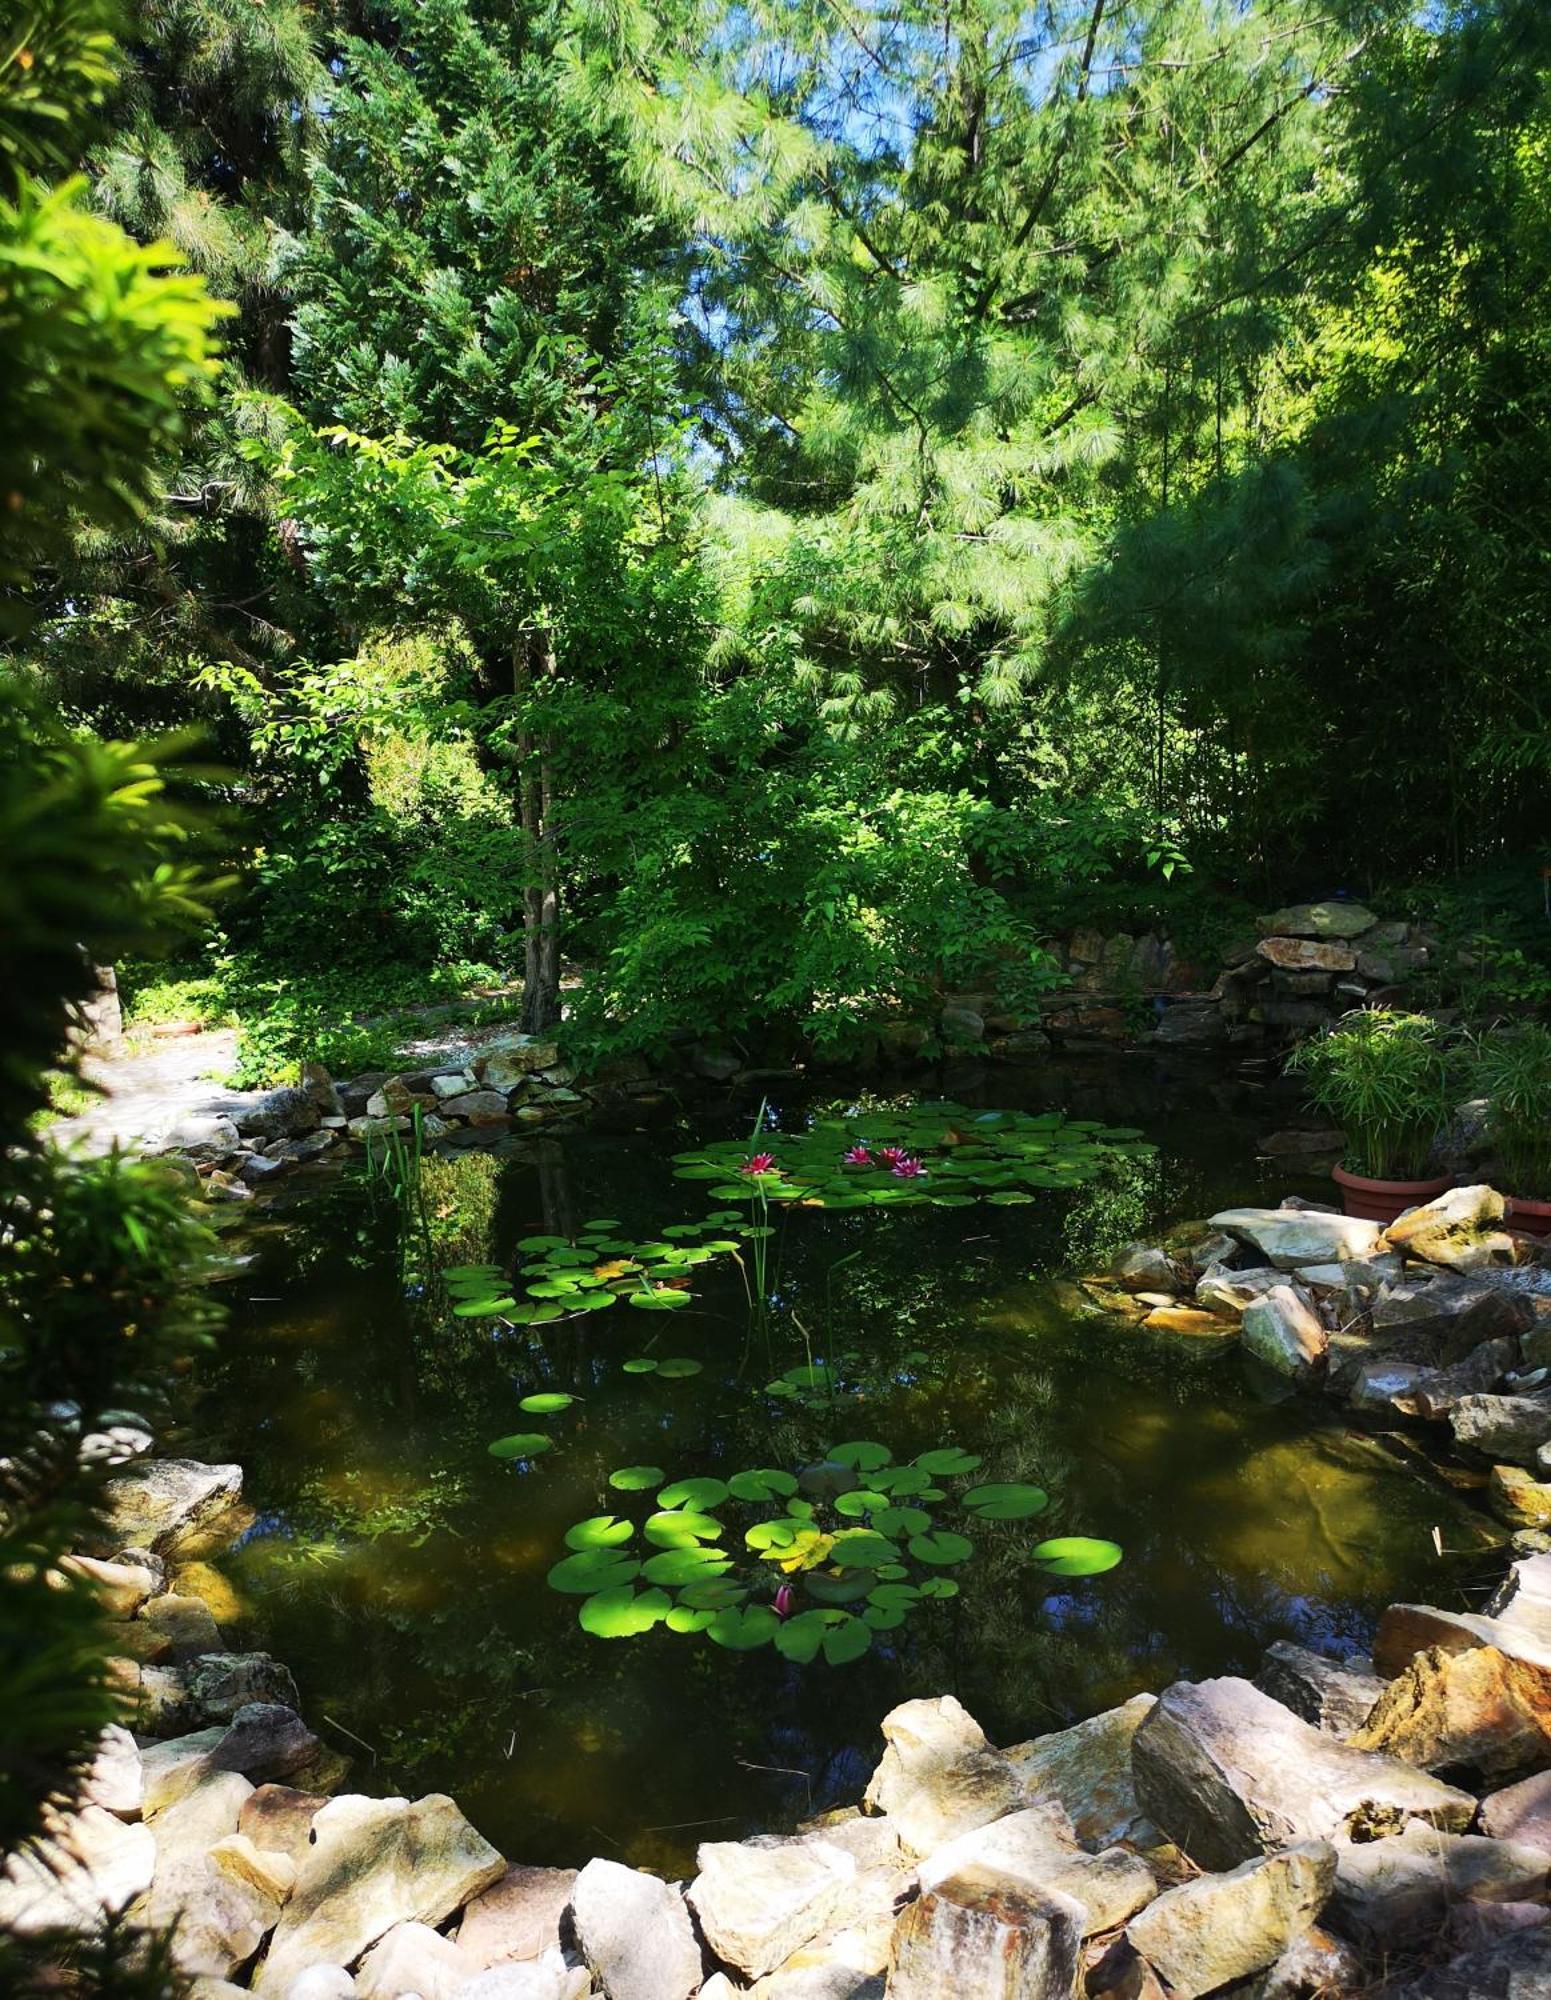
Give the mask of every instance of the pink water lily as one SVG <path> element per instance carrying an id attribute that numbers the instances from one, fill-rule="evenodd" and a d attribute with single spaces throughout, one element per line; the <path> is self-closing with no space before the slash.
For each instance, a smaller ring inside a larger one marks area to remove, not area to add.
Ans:
<path id="1" fill-rule="evenodd" d="M 908 1157 L 903 1148 L 896 1146 L 888 1146 L 880 1149 L 877 1157 L 881 1163 L 891 1168 L 896 1167 L 900 1161 Z"/>
<path id="2" fill-rule="evenodd" d="M 894 1176 L 905 1179 L 926 1177 L 927 1171 L 919 1158 L 902 1153 L 892 1164 L 891 1170 Z"/>
<path id="3" fill-rule="evenodd" d="M 744 1164 L 741 1170 L 744 1174 L 751 1175 L 765 1174 L 776 1170 L 775 1156 L 767 1151 L 753 1154 Z"/>
<path id="4" fill-rule="evenodd" d="M 861 1144 L 856 1144 L 842 1155 L 842 1163 L 861 1166 L 871 1165 L 871 1156 L 867 1147 Z"/>
<path id="5" fill-rule="evenodd" d="M 784 1620 L 791 1615 L 795 1600 L 793 1588 L 790 1583 L 784 1583 L 777 1589 L 773 1602 L 773 1607 L 777 1616 Z"/>

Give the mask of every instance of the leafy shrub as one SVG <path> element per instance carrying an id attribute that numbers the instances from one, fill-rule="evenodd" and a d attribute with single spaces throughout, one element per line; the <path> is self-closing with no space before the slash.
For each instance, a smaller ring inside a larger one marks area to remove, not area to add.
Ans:
<path id="1" fill-rule="evenodd" d="M 1330 1031 L 1299 1046 L 1286 1067 L 1303 1078 L 1314 1103 L 1338 1122 L 1346 1135 L 1346 1163 L 1353 1172 L 1377 1179 L 1409 1180 L 1422 1176 L 1431 1146 L 1450 1113 L 1461 1066 L 1445 1029 L 1429 1015 L 1376 1009 L 1348 1012 Z"/>

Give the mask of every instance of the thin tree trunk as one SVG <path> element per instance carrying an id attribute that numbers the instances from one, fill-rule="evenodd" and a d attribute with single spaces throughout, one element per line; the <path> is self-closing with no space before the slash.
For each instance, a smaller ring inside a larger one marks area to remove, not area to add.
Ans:
<path id="1" fill-rule="evenodd" d="M 554 801 L 551 744 L 523 729 L 518 736 L 519 786 L 525 867 L 523 898 L 524 961 L 523 997 L 520 1024 L 525 1033 L 541 1033 L 555 1025 L 560 1016 L 560 897 L 553 817 Z M 529 629 L 520 636 L 514 659 L 514 688 L 520 701 L 533 693 L 535 662 L 543 675 L 553 677 L 556 667 L 552 636 L 544 629 Z"/>

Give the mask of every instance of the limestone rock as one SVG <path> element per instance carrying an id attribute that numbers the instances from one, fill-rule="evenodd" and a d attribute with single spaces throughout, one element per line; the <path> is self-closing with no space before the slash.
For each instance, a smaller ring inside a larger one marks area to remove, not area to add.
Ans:
<path id="1" fill-rule="evenodd" d="M 1022 1786 L 1007 1757 L 990 1745 L 980 1727 L 953 1696 L 907 1701 L 884 1718 L 881 1728 L 887 1745 L 864 1799 L 870 1809 L 888 1814 L 906 1850 L 924 1856 L 957 1834 L 1001 1816 L 1023 1803 Z"/>
<path id="2" fill-rule="evenodd" d="M 1250 1304 L 1241 1316 L 1244 1347 L 1272 1370 L 1301 1383 L 1312 1380 L 1324 1363 L 1328 1342 L 1327 1332 L 1315 1312 L 1292 1286 L 1278 1286 Z"/>
<path id="3" fill-rule="evenodd" d="M 1506 1208 L 1504 1198 L 1487 1185 L 1452 1188 L 1442 1195 L 1405 1213 L 1385 1231 L 1387 1245 L 1404 1253 L 1460 1272 L 1513 1261 L 1513 1242 L 1502 1226 Z"/>
<path id="4" fill-rule="evenodd" d="M 1257 1977 L 1234 1989 L 1234 2000 L 1335 2000 L 1360 1991 L 1364 1981 L 1362 1969 L 1353 1952 L 1324 1930 L 1315 1926 L 1296 1939 L 1274 1963 Z"/>
<path id="5" fill-rule="evenodd" d="M 143 1810 L 148 1820 L 179 1801 L 215 1770 L 210 1758 L 227 1733 L 222 1725 L 157 1742 L 148 1743 L 141 1749 Z"/>
<path id="6" fill-rule="evenodd" d="M 1432 1371 L 1420 1382 L 1407 1400 L 1411 1413 L 1430 1421 L 1445 1420 L 1464 1397 L 1492 1391 L 1515 1364 L 1515 1342 L 1510 1338 L 1503 1337 L 1481 1343 L 1469 1355 L 1449 1368 Z"/>
<path id="7" fill-rule="evenodd" d="M 1243 1208 L 1223 1210 L 1209 1219 L 1212 1227 L 1223 1229 L 1255 1250 L 1266 1263 L 1288 1273 L 1300 1265 L 1346 1262 L 1370 1257 L 1383 1248 L 1378 1225 L 1354 1217 L 1314 1210 Z"/>
<path id="8" fill-rule="evenodd" d="M 1376 1358 L 1360 1364 L 1348 1391 L 1348 1400 L 1354 1410 L 1373 1415 L 1412 1415 L 1415 1398 L 1440 1373 L 1422 1364 Z"/>
<path id="9" fill-rule="evenodd" d="M 475 1087 L 472 1073 L 468 1071 L 432 1075 L 429 1080 L 430 1089 L 434 1097 L 442 1101 L 450 1100 L 467 1094 Z"/>
<path id="10" fill-rule="evenodd" d="M 1204 1868 L 1229 1868 L 1262 1852 L 1301 1841 L 1383 1836 L 1416 1817 L 1443 1828 L 1464 1828 L 1474 1813 L 1474 1800 L 1401 1762 L 1339 1745 L 1244 1680 L 1226 1677 L 1196 1684 L 1178 1683 L 1163 1694 L 1133 1740 L 1133 1761 L 1139 1802 L 1161 1829 Z"/>
<path id="11" fill-rule="evenodd" d="M 918 1873 L 922 1890 L 934 1889 L 957 1877 L 1011 1882 L 1036 1894 L 1069 1896 L 1083 1908 L 1085 1937 L 1117 1927 L 1158 1893 L 1156 1878 L 1144 1860 L 1118 1845 L 1093 1855 L 1075 1849 L 1062 1835 L 1068 1824 L 1063 1810 L 1056 1819 L 1048 1807 L 1027 1808 L 957 1837 L 923 1861 Z"/>
<path id="12" fill-rule="evenodd" d="M 146 1605 L 139 1622 L 166 1641 L 166 1657 L 180 1663 L 221 1648 L 221 1634 L 207 1605 L 200 1599 L 170 1592 L 154 1599 Z"/>
<path id="13" fill-rule="evenodd" d="M 492 1089 L 470 1091 L 442 1102 L 441 1111 L 445 1118 L 465 1118 L 476 1122 L 481 1118 L 504 1117 L 507 1111 L 507 1100 L 504 1092 Z"/>
<path id="14" fill-rule="evenodd" d="M 278 1905 L 286 1900 L 295 1886 L 296 1862 L 287 1853 L 258 1849 L 249 1837 L 237 1831 L 215 1842 L 208 1851 L 209 1862 L 221 1872 L 250 1885 Z"/>
<path id="15" fill-rule="evenodd" d="M 1315 973 L 1329 975 L 1355 971 L 1357 954 L 1344 944 L 1284 936 L 1269 936 L 1260 940 L 1256 948 L 1257 954 L 1274 968 L 1297 973 Z"/>
<path id="16" fill-rule="evenodd" d="M 1197 1283 L 1194 1295 L 1204 1307 L 1224 1314 L 1241 1315 L 1249 1305 L 1288 1283 L 1287 1274 L 1269 1268 L 1229 1269 L 1215 1266 L 1206 1270 Z"/>
<path id="17" fill-rule="evenodd" d="M 1336 1850 L 1327 1842 L 1313 1840 L 1246 1863 L 1225 1874 L 1204 1876 L 1163 1893 L 1126 1927 L 1129 1941 L 1161 1975 L 1177 2000 L 1193 2000 L 1233 1981 L 1265 1969 L 1314 1924 L 1331 1892 L 1336 1877 Z"/>
<path id="18" fill-rule="evenodd" d="M 1498 1902 L 1544 1899 L 1551 1886 L 1551 1857 L 1539 1850 L 1475 1835 L 1457 1835 L 1414 1823 L 1396 1838 L 1340 1847 L 1328 1919 L 1331 1927 L 1363 1949 L 1384 1953 L 1426 1941 L 1438 1932 L 1450 1907 L 1463 1900 Z"/>
<path id="19" fill-rule="evenodd" d="M 708 1944 L 721 1960 L 752 1979 L 775 1970 L 790 1954 L 816 1937 L 829 1924 L 857 1871 L 854 1858 L 822 1840 L 798 1838 L 794 1840 L 703 1843 L 697 1852 L 698 1873 L 687 1898 Z"/>
<path id="20" fill-rule="evenodd" d="M 1267 1650 L 1255 1685 L 1308 1723 L 1343 1740 L 1366 1722 L 1386 1685 L 1376 1674 L 1358 1670 L 1290 1642 L 1276 1641 Z"/>
<path id="21" fill-rule="evenodd" d="M 465 1907 L 457 1935 L 457 1942 L 480 1968 L 507 1961 L 533 1959 L 559 1941 L 561 1919 L 571 1899 L 577 1871 L 565 1869 L 513 1866 Z"/>
<path id="22" fill-rule="evenodd" d="M 160 1815 L 155 1824 L 156 1868 L 147 1905 L 148 1920 L 158 1928 L 175 1927 L 174 1954 L 184 1971 L 226 1977 L 255 1955 L 278 1915 L 279 1899 L 239 1876 L 227 1874 L 210 1862 L 210 1849 L 236 1831 L 241 1805 L 253 1788 L 237 1773 L 215 1774 Z"/>
<path id="23" fill-rule="evenodd" d="M 578 1873 L 571 1900 L 571 1918 L 581 1955 L 610 2000 L 683 2000 L 698 1990 L 704 1968 L 684 1900 L 672 1886 L 657 1877 L 596 1857 Z"/>
<path id="24" fill-rule="evenodd" d="M 1181 1259 L 1198 1277 L 1215 1267 L 1228 1268 L 1241 1250 L 1237 1240 L 1221 1231 L 1208 1231 L 1187 1241 L 1180 1250 Z"/>
<path id="25" fill-rule="evenodd" d="M 1376 1352 L 1446 1368 L 1460 1363 L 1484 1342 L 1518 1336 L 1533 1324 L 1534 1313 L 1524 1296 L 1513 1290 L 1472 1276 L 1441 1270 L 1422 1269 L 1383 1285 L 1372 1306 L 1372 1337 Z"/>
<path id="26" fill-rule="evenodd" d="M 299 1865 L 309 1848 L 312 1823 L 327 1800 L 322 1797 L 282 1785 L 260 1784 L 243 1805 L 239 1818 L 239 1831 L 261 1850 L 281 1852 Z"/>
<path id="27" fill-rule="evenodd" d="M 108 1725 L 99 1737 L 97 1752 L 81 1785 L 81 1801 L 101 1808 L 122 1819 L 136 1819 L 141 1816 L 144 1802 L 144 1782 L 141 1753 L 132 1735 L 119 1725 Z"/>
<path id="28" fill-rule="evenodd" d="M 415 1802 L 348 1795 L 327 1801 L 313 1820 L 310 1844 L 299 1866 L 296 1887 L 283 1911 L 254 1990 L 268 1996 L 282 1995 L 298 1972 L 317 1962 L 348 1965 L 397 1923 L 415 1921 L 436 1925 L 504 1872 L 500 1855 L 472 1828 L 450 1798 L 434 1794 Z"/>
<path id="29" fill-rule="evenodd" d="M 1088 2000 L 1169 2000 L 1164 1987 L 1155 1971 L 1122 1934 L 1112 1942 L 1099 1960 L 1088 1971 L 1083 1989 Z"/>
<path id="30" fill-rule="evenodd" d="M 1162 1838 L 1138 1803 L 1132 1768 L 1133 1736 L 1155 1706 L 1155 1697 L 1145 1693 L 1067 1729 L 1012 1747 L 1005 1754 L 1020 1785 L 1022 1800 L 1035 1805 L 1053 1800 L 1064 1808 L 1079 1843 L 1089 1852 L 1099 1852 L 1120 1841 L 1142 1849 L 1160 1844 Z"/>
<path id="31" fill-rule="evenodd" d="M 233 1120 L 241 1137 L 270 1140 L 300 1136 L 315 1130 L 323 1111 L 312 1091 L 303 1086 L 284 1086 L 267 1091 L 257 1102 L 243 1107 L 234 1113 Z"/>
<path id="32" fill-rule="evenodd" d="M 1497 1465 L 1492 1468 L 1488 1483 L 1488 1501 L 1495 1515 L 1512 1527 L 1537 1527 L 1551 1523 L 1551 1484 L 1537 1481 L 1521 1468 L 1509 1465 Z"/>
<path id="33" fill-rule="evenodd" d="M 1431 1968 L 1403 1990 L 1399 2000 L 1542 2000 L 1551 1990 L 1551 1931 L 1541 1928 L 1518 1932 L 1489 1947 L 1461 1955 L 1448 1964 Z"/>
<path id="34" fill-rule="evenodd" d="M 1479 1829 L 1490 1837 L 1536 1848 L 1551 1857 L 1551 1771 L 1543 1771 L 1490 1794 L 1482 1801 L 1479 1816 Z"/>
<path id="35" fill-rule="evenodd" d="M 1269 936 L 1348 939 L 1360 936 L 1372 930 L 1377 921 L 1373 913 L 1361 904 L 1344 901 L 1324 901 L 1286 907 L 1261 920 L 1260 929 Z"/>
<path id="36" fill-rule="evenodd" d="M 356 1987 L 363 2000 L 403 2000 L 412 1994 L 419 2000 L 450 2000 L 453 1993 L 479 1970 L 457 1944 L 423 1923 L 408 1922 L 395 1925 L 364 1956 L 356 1974 Z"/>
<path id="37" fill-rule="evenodd" d="M 535 1071 L 553 1067 L 561 1059 L 557 1043 L 526 1035 L 512 1033 L 488 1044 L 472 1065 L 476 1077 L 491 1089 L 505 1091 L 513 1089 Z"/>
<path id="38" fill-rule="evenodd" d="M 251 1780 L 271 1780 L 286 1776 L 307 1764 L 321 1747 L 294 1710 L 278 1704 L 251 1703 L 239 1708 L 230 1723 L 147 1746 L 143 1754 L 145 1811 L 149 1818 L 191 1791 L 212 1774 L 235 1770 Z"/>
<path id="39" fill-rule="evenodd" d="M 1352 1738 L 1353 1746 L 1401 1758 L 1425 1770 L 1468 1773 L 1483 1782 L 1499 1782 L 1551 1764 L 1551 1672 L 1488 1646 L 1457 1652 L 1433 1650 L 1419 1654 L 1399 1677 L 1391 1681 L 1364 1727 Z"/>
<path id="40" fill-rule="evenodd" d="M 300 1700 L 294 1679 L 286 1665 L 263 1653 L 216 1653 L 201 1655 L 185 1669 L 186 1698 L 190 1711 L 205 1721 L 231 1721 L 239 1709 L 253 1702 L 299 1709 Z"/>
<path id="41" fill-rule="evenodd" d="M 99 1806 L 89 1804 L 76 1813 L 49 1815 L 43 1834 L 5 1859 L 0 1877 L 0 1930 L 24 1937 L 53 1929 L 89 1933 L 97 1929 L 106 1914 L 120 1912 L 143 1896 L 150 1887 L 156 1860 L 155 1840 L 144 1825 L 127 1824 Z"/>
<path id="42" fill-rule="evenodd" d="M 319 1964 L 310 1967 L 295 1978 L 286 1990 L 283 2000 L 352 2000 L 357 1992 L 355 1981 L 348 1971 L 339 1966 Z"/>
<path id="43" fill-rule="evenodd" d="M 82 1556 L 68 1556 L 60 1567 L 86 1579 L 95 1586 L 98 1603 L 104 1615 L 113 1619 L 130 1619 L 154 1594 L 158 1586 L 155 1574 L 146 1567 Z"/>
<path id="44" fill-rule="evenodd" d="M 921 1895 L 901 1916 L 896 1927 L 887 1986 L 888 2000 L 943 2000 L 947 1994 L 986 2000 L 1068 2000 L 1075 1990 L 1080 1962 L 1083 1911 L 1072 1899 L 1035 1895 L 1008 1884 L 956 1877 Z"/>
<path id="45" fill-rule="evenodd" d="M 1498 1461 L 1530 1469 L 1536 1468 L 1538 1450 L 1551 1440 L 1551 1397 L 1536 1395 L 1469 1394 L 1458 1400 L 1448 1417 L 1456 1442 Z"/>
<path id="46" fill-rule="evenodd" d="M 242 1468 L 234 1464 L 212 1466 L 189 1460 L 159 1459 L 143 1461 L 106 1481 L 103 1491 L 111 1547 L 138 1542 L 160 1555 L 175 1553 L 232 1508 L 241 1497 Z"/>
<path id="47" fill-rule="evenodd" d="M 1180 1290 L 1180 1276 L 1176 1266 L 1162 1249 L 1134 1242 L 1121 1251 L 1112 1262 L 1111 1273 L 1116 1283 L 1128 1291 L 1160 1291 L 1172 1294 Z"/>
<path id="48" fill-rule="evenodd" d="M 568 1968 L 558 1957 L 547 1954 L 543 1960 L 499 1965 L 477 1973 L 453 1989 L 449 2000 L 587 2000 L 593 1988 L 585 1967 Z"/>
<path id="49" fill-rule="evenodd" d="M 1375 1668 L 1382 1678 L 1392 1679 L 1406 1670 L 1416 1655 L 1434 1648 L 1454 1654 L 1486 1646 L 1551 1670 L 1551 1643 L 1533 1620 L 1508 1616 L 1499 1618 L 1483 1613 L 1455 1612 L 1428 1606 L 1393 1604 L 1382 1614 L 1375 1637 L 1373 1655 Z"/>
<path id="50" fill-rule="evenodd" d="M 1232 1321 L 1200 1308 L 1176 1304 L 1154 1306 L 1142 1321 L 1143 1326 L 1155 1332 L 1192 1336 L 1231 1337 L 1237 1332 Z"/>

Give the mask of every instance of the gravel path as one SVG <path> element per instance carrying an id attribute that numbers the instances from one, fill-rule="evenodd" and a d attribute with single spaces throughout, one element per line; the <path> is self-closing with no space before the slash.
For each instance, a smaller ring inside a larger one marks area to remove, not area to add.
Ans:
<path id="1" fill-rule="evenodd" d="M 155 1143 L 167 1129 L 186 1116 L 220 1112 L 252 1103 L 264 1093 L 225 1089 L 220 1079 L 231 1072 L 236 1056 L 236 1032 L 232 1029 L 215 1029 L 156 1039 L 144 1053 L 100 1053 L 86 1057 L 82 1065 L 83 1077 L 103 1092 L 84 1113 L 57 1121 L 48 1129 L 51 1140 L 92 1156 L 108 1152 L 116 1145 L 127 1150 L 142 1150 Z"/>

